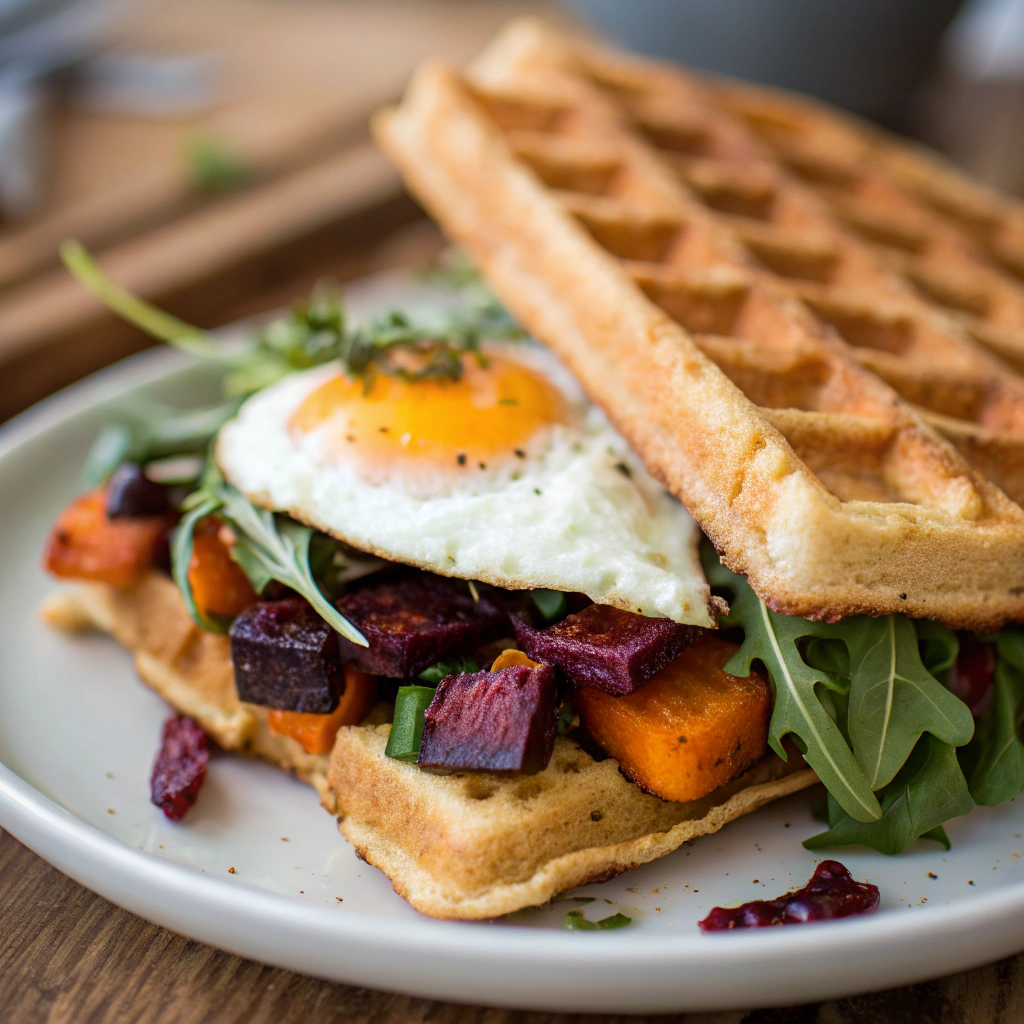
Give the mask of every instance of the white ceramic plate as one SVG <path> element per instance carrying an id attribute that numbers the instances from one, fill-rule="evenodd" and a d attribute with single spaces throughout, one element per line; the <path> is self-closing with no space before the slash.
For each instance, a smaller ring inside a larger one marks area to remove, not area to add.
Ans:
<path id="1" fill-rule="evenodd" d="M 822 827 L 812 819 L 807 793 L 784 800 L 616 880 L 579 891 L 599 898 L 585 912 L 592 918 L 621 911 L 634 919 L 627 930 L 595 933 L 566 932 L 561 925 L 566 903 L 493 923 L 437 922 L 419 915 L 393 893 L 385 876 L 356 858 L 310 789 L 265 764 L 229 754 L 213 758 L 199 802 L 182 825 L 169 823 L 148 801 L 148 777 L 166 707 L 136 680 L 127 654 L 103 636 L 68 638 L 40 623 L 35 607 L 53 585 L 38 568 L 40 550 L 52 517 L 75 492 L 82 458 L 98 427 L 120 409 L 143 406 L 152 397 L 182 405 L 214 400 L 211 375 L 172 352 L 159 351 L 132 358 L 45 401 L 0 433 L 0 825 L 68 875 L 123 907 L 179 932 L 247 957 L 338 981 L 452 1000 L 564 1011 L 651 1012 L 792 1004 L 904 984 L 970 967 L 1024 949 L 1024 808 L 1020 802 L 995 810 L 979 809 L 947 826 L 953 851 L 923 842 L 895 859 L 856 848 L 833 852 L 855 875 L 881 887 L 881 912 L 869 917 L 800 927 L 703 936 L 695 924 L 712 906 L 777 895 L 810 877 L 816 860 L 799 842 Z M 357 303 L 408 299 L 409 290 L 387 278 L 359 290 Z"/>

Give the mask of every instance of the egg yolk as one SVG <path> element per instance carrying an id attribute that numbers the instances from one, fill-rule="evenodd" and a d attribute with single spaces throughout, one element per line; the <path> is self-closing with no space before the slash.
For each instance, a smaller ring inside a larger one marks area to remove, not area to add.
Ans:
<path id="1" fill-rule="evenodd" d="M 525 457 L 527 444 L 544 428 L 567 421 L 567 407 L 561 392 L 533 369 L 505 355 L 488 354 L 484 366 L 471 356 L 464 357 L 464 372 L 459 380 L 443 379 L 408 380 L 379 373 L 369 383 L 343 375 L 331 379 L 309 394 L 292 416 L 289 426 L 293 436 L 319 431 L 328 453 L 339 461 L 358 461 L 379 467 L 418 466 L 473 471 L 515 457 Z"/>

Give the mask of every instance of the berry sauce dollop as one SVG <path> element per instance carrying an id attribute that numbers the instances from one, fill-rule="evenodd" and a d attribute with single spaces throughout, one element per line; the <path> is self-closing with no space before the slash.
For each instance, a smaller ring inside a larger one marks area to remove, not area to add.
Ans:
<path id="1" fill-rule="evenodd" d="M 755 900 L 734 908 L 715 907 L 698 925 L 705 932 L 743 928 L 754 928 L 805 923 L 867 913 L 876 910 L 879 904 L 879 888 L 873 885 L 855 881 L 845 866 L 836 861 L 827 860 L 820 863 L 806 886 L 771 900 Z"/>

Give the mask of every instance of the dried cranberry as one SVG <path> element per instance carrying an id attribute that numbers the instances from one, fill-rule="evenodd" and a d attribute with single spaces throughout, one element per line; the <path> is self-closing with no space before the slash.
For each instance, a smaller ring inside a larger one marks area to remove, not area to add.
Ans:
<path id="1" fill-rule="evenodd" d="M 960 633 L 959 637 L 960 645 L 958 658 L 950 670 L 947 682 L 948 688 L 967 705 L 974 717 L 979 717 L 987 708 L 991 702 L 992 686 L 995 667 L 995 656 L 994 645 L 980 642 L 973 633 Z"/>
<path id="2" fill-rule="evenodd" d="M 149 479 L 140 465 L 132 462 L 122 463 L 111 475 L 105 488 L 105 510 L 108 518 L 157 516 L 166 513 L 170 508 L 167 488 Z"/>
<path id="3" fill-rule="evenodd" d="M 820 862 L 807 886 L 771 900 L 755 900 L 734 908 L 715 907 L 698 925 L 703 932 L 743 928 L 754 928 L 805 923 L 867 913 L 876 910 L 879 904 L 879 888 L 871 884 L 856 882 L 842 863 L 831 860 Z"/>
<path id="4" fill-rule="evenodd" d="M 338 601 L 338 608 L 366 637 L 370 647 L 364 648 L 340 637 L 341 658 L 363 671 L 394 678 L 407 678 L 440 661 L 472 651 L 481 644 L 511 634 L 511 625 L 506 612 L 484 592 L 475 601 L 464 582 L 424 573 L 404 573 L 370 580 L 353 588 Z"/>
<path id="5" fill-rule="evenodd" d="M 335 632 L 303 598 L 288 598 L 271 602 L 256 602 L 235 618 L 229 632 L 237 693 L 240 700 L 280 710 L 326 715 L 335 710 L 344 687 L 344 676 Z"/>
<path id="6" fill-rule="evenodd" d="M 492 672 L 481 672 L 448 676 L 439 684 L 435 697 L 426 710 L 418 764 L 427 768 L 519 774 L 533 774 L 546 767 L 552 754 L 556 729 L 556 682 L 554 670 L 548 664 L 533 668 L 519 665 Z"/>
<path id="7" fill-rule="evenodd" d="M 197 722 L 190 718 L 180 715 L 168 719 L 163 726 L 160 750 L 155 761 L 151 778 L 151 800 L 171 821 L 180 821 L 195 802 L 205 778 L 209 754 L 206 735 Z"/>
<path id="8" fill-rule="evenodd" d="M 632 693 L 679 655 L 701 632 L 699 627 L 681 625 L 669 619 L 648 617 L 604 605 L 593 604 L 548 628 L 539 631 L 518 616 L 513 619 L 518 643 L 530 658 L 558 666 L 576 686 L 593 687 L 615 695 Z"/>

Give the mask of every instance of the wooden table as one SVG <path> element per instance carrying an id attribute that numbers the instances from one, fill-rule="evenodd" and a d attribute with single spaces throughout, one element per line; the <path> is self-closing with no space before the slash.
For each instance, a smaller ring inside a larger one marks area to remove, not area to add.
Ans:
<path id="1" fill-rule="evenodd" d="M 639 1018 L 539 1014 L 459 1006 L 325 982 L 248 961 L 182 937 L 123 911 L 57 872 L 8 835 L 0 831 L 0 1019 L 26 1024 L 124 1021 L 177 1024 L 319 1024 L 343 1019 L 347 1024 L 426 1022 L 433 1024 L 568 1024 L 572 1021 L 643 1021 Z M 1018 1024 L 1024 1020 L 1024 960 L 1022 956 L 928 984 L 822 1004 L 783 1009 L 681 1015 L 654 1019 L 691 1024 Z"/>
<path id="2" fill-rule="evenodd" d="M 148 343 L 138 332 L 119 324 L 68 280 L 55 264 L 54 244 L 69 234 L 86 239 L 121 282 L 207 327 L 301 296 L 320 274 L 343 281 L 384 266 L 419 261 L 440 242 L 402 191 L 396 176 L 366 142 L 365 114 L 396 93 L 414 61 L 430 51 L 461 59 L 473 53 L 510 12 L 536 4 L 506 0 L 476 4 L 454 0 L 288 0 L 173 0 L 160 16 L 125 31 L 125 48 L 228 48 L 229 96 L 210 114 L 146 127 L 70 109 L 60 110 L 52 210 L 39 221 L 0 233 L 0 419 L 87 372 Z M 135 918 L 61 875 L 6 834 L 0 831 L 0 1021 L 262 1022 L 316 1024 L 321 1021 L 550 1022 L 584 1018 L 469 1008 L 321 982 L 222 953 Z M 1024 956 L 927 984 L 815 1006 L 663 1018 L 698 1024 L 1014 1024 L 1024 1020 Z M 179 158 L 183 141 L 199 130 L 227 142 L 251 171 L 246 187 L 222 197 L 198 193 Z M 269 38 L 292 56 L 289 75 L 277 79 L 259 63 Z M 132 179 L 114 195 L 103 185 L 129 164 Z M 324 56 L 335 56 L 324 78 Z"/>

